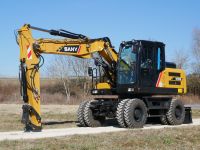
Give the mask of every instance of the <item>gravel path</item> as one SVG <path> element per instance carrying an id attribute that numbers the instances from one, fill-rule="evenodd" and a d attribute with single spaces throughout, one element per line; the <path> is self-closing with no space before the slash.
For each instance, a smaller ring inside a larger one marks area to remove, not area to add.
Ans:
<path id="1" fill-rule="evenodd" d="M 56 137 L 65 136 L 76 135 L 95 134 L 101 133 L 114 132 L 130 130 L 143 130 L 154 129 L 171 128 L 175 128 L 193 126 L 200 125 L 200 118 L 198 119 L 193 119 L 193 123 L 191 124 L 185 124 L 177 126 L 158 125 L 145 125 L 145 127 L 141 129 L 133 129 L 119 128 L 111 126 L 107 127 L 101 127 L 95 128 L 87 127 L 71 128 L 53 129 L 48 129 L 44 130 L 41 132 L 25 132 L 21 131 L 9 132 L 0 132 L 0 141 L 7 140 L 11 140 L 30 139 L 36 139 L 43 138 Z"/>

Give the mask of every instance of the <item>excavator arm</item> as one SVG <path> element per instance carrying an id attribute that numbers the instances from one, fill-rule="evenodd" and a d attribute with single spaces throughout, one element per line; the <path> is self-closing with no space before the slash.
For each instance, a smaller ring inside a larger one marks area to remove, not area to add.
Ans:
<path id="1" fill-rule="evenodd" d="M 43 53 L 50 54 L 56 54 L 72 56 L 88 59 L 93 58 L 98 65 L 103 67 L 110 81 L 111 86 L 115 86 L 116 77 L 115 72 L 116 68 L 115 68 L 118 57 L 116 52 L 113 47 L 108 37 L 95 39 L 90 39 L 84 35 L 78 34 L 63 30 L 48 30 L 34 27 L 26 23 L 22 28 L 18 30 L 18 35 L 17 39 L 20 49 L 20 73 L 21 93 L 24 103 L 25 103 L 22 107 L 23 110 L 22 121 L 25 125 L 25 131 L 34 130 L 41 130 L 42 126 L 41 122 L 40 101 L 40 80 L 39 69 L 42 65 L 44 63 L 44 59 L 41 54 Z M 32 30 L 36 30 L 49 33 L 50 34 L 56 36 L 64 37 L 64 39 L 34 39 L 32 35 Z M 96 55 L 96 54 L 102 58 L 100 60 Z"/>

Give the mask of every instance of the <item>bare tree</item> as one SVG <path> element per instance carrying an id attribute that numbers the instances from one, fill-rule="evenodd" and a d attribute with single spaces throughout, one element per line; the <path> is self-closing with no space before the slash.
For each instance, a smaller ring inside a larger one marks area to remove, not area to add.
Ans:
<path id="1" fill-rule="evenodd" d="M 182 69 L 187 69 L 189 61 L 189 55 L 188 55 L 182 50 L 177 50 L 175 51 L 174 60 L 175 64 L 176 62 L 177 68 Z"/>
<path id="2" fill-rule="evenodd" d="M 83 87 L 81 88 L 84 97 L 89 93 L 90 85 L 89 80 L 87 75 L 88 67 L 92 65 L 92 63 L 91 59 L 85 59 L 67 56 L 55 56 L 54 59 L 47 68 L 47 70 L 48 76 L 60 79 L 62 81 L 65 91 L 67 97 L 67 101 L 71 100 L 70 99 L 71 93 L 70 84 L 72 84 L 72 76 L 74 77 L 73 79 L 75 86 L 79 86 Z"/>
<path id="3" fill-rule="evenodd" d="M 76 77 L 77 81 L 76 79 L 76 85 L 78 82 L 79 84 L 81 80 L 83 82 L 81 82 L 83 85 L 83 91 L 84 97 L 88 94 L 90 86 L 88 85 L 90 85 L 88 81 L 89 81 L 88 78 L 87 74 L 88 68 L 88 67 L 92 65 L 92 63 L 91 59 L 74 58 L 71 59 L 74 59 L 70 61 L 70 66 L 72 67 L 73 73 Z"/>
<path id="4" fill-rule="evenodd" d="M 194 59 L 195 57 L 193 68 L 195 73 L 196 73 L 200 74 L 200 29 L 198 28 L 197 28 L 193 30 L 193 39 L 192 44 Z"/>
<path id="5" fill-rule="evenodd" d="M 57 78 L 61 80 L 63 84 L 67 98 L 67 101 L 71 100 L 70 99 L 71 92 L 70 89 L 70 78 L 69 78 L 71 70 L 70 68 L 69 61 L 66 56 L 55 56 L 54 59 L 47 68 L 47 72 L 50 77 L 52 77 Z"/>

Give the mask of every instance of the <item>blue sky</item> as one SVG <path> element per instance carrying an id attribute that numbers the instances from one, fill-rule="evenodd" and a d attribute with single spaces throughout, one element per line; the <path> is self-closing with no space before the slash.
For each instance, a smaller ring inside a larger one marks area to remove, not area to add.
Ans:
<path id="1" fill-rule="evenodd" d="M 192 34 L 192 30 L 195 28 L 200 28 L 200 1 L 196 0 L 176 0 L 178 1 L 170 0 L 166 1 L 162 0 L 143 0 L 139 1 L 131 0 L 85 0 L 59 0 L 55 1 L 45 0 L 41 1 L 37 0 L 21 0 L 17 1 L 11 0 L 3 0 L 0 4 L 1 5 L 0 14 L 0 42 L 1 46 L 0 49 L 1 53 L 0 56 L 0 76 L 18 76 L 19 54 L 19 48 L 15 41 L 14 34 L 13 35 L 14 30 L 20 28 L 23 24 L 28 23 L 34 26 L 50 29 L 58 29 L 62 28 L 74 32 L 84 34 L 92 38 L 108 36 L 117 50 L 121 41 L 135 39 L 150 39 L 164 42 L 166 45 L 166 50 L 167 60 L 172 60 L 174 51 L 181 48 L 184 52 L 189 54 L 191 52 Z M 53 56 L 45 56 L 45 66 L 49 63 Z M 45 37 L 46 34 L 33 33 L 37 37 Z"/>

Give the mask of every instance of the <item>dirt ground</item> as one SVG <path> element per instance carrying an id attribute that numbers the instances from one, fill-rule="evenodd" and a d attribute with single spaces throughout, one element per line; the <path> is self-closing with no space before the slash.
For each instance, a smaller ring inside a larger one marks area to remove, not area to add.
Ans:
<path id="1" fill-rule="evenodd" d="M 78 105 L 41 105 L 41 113 L 53 113 L 60 114 L 71 113 L 75 113 L 77 111 L 78 107 Z M 9 114 L 21 114 L 22 110 L 22 105 L 20 104 L 0 104 L 0 114 L 4 114 L 2 113 Z"/>
<path id="2" fill-rule="evenodd" d="M 67 127 L 77 127 L 77 122 L 76 112 L 78 108 L 78 105 L 41 105 L 41 109 L 42 115 L 41 113 L 43 125 L 43 129 L 66 128 Z M 22 109 L 22 105 L 20 104 L 0 104 L 0 115 L 1 113 L 0 122 L 1 120 L 0 128 L 0 132 L 5 131 L 18 131 L 16 130 L 22 131 L 24 127 L 25 126 L 21 123 Z M 200 110 L 192 110 L 193 118 L 200 118 Z"/>
<path id="3" fill-rule="evenodd" d="M 43 126 L 44 129 L 55 128 L 72 127 L 76 127 L 76 112 L 78 108 L 78 105 L 41 105 L 42 118 Z M 1 122 L 0 127 L 0 131 L 8 131 L 23 130 L 24 126 L 21 122 L 22 110 L 22 105 L 18 104 L 0 104 L 0 113 L 1 115 L 0 120 Z"/>

